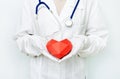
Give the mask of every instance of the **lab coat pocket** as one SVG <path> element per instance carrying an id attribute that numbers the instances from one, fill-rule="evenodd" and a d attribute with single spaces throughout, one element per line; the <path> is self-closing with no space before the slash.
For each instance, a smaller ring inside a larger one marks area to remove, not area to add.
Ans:
<path id="1" fill-rule="evenodd" d="M 85 9 L 82 7 L 78 7 L 76 11 L 73 19 L 74 23 L 77 27 L 81 25 L 84 25 L 85 21 Z"/>
<path id="2" fill-rule="evenodd" d="M 37 18 L 38 26 L 37 25 L 38 29 L 37 29 L 40 35 L 43 36 L 48 36 L 54 34 L 54 33 L 59 31 L 59 27 L 60 28 L 58 23 L 54 16 L 47 8 L 43 7 L 39 10 L 38 15 L 38 20 Z"/>

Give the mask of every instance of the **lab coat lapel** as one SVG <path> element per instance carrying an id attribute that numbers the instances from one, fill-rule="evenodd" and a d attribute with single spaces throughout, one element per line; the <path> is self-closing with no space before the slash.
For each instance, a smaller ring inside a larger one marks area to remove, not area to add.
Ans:
<path id="1" fill-rule="evenodd" d="M 38 13 L 38 28 L 40 33 L 38 33 L 42 36 L 46 36 L 44 37 L 50 36 L 59 31 L 60 29 L 59 24 L 56 19 L 48 9 L 47 11 L 47 8 L 42 6 L 42 7 Z"/>
<path id="2" fill-rule="evenodd" d="M 58 18 L 58 16 L 55 5 L 53 0 L 43 0 L 43 2 L 44 2 L 49 6 L 51 11 L 52 11 L 53 15 Z"/>

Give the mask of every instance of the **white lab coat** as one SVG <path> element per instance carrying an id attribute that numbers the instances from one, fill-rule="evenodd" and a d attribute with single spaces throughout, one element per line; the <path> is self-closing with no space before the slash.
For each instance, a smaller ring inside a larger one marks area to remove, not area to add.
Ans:
<path id="1" fill-rule="evenodd" d="M 59 16 L 58 15 L 53 0 L 42 0 L 49 5 L 51 10 L 52 10 L 52 13 L 46 8 L 42 5 L 39 7 L 38 18 L 36 18 L 35 10 L 37 3 L 38 5 L 38 0 L 25 0 L 25 3 L 23 7 L 22 21 L 20 27 L 14 37 L 14 39 L 17 43 L 19 50 L 31 57 L 31 62 L 30 67 L 31 65 L 31 79 L 85 79 L 86 72 L 85 71 L 85 58 L 89 56 L 91 56 L 100 52 L 106 47 L 106 44 L 108 36 L 108 31 L 106 30 L 106 26 L 103 20 L 103 15 L 102 17 L 101 12 L 98 6 L 97 0 L 81 0 L 73 17 L 73 26 L 71 27 L 67 27 L 65 26 L 65 22 L 70 16 L 72 12 L 77 1 L 78 0 L 67 0 L 67 1 L 64 7 Z M 51 39 L 61 40 L 66 38 L 68 39 L 72 42 L 73 48 L 71 52 L 68 55 L 61 59 L 58 59 L 52 56 L 47 50 L 45 44 Z"/>

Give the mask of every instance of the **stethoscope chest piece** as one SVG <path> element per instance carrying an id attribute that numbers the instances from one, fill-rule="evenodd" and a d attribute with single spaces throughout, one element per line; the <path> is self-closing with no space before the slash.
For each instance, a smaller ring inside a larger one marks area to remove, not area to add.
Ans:
<path id="1" fill-rule="evenodd" d="M 69 19 L 65 21 L 65 25 L 68 27 L 72 27 L 73 23 L 72 19 Z"/>

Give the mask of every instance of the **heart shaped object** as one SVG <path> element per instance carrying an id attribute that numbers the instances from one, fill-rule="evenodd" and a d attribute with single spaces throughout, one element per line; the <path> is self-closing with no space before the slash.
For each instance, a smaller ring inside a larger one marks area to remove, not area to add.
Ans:
<path id="1" fill-rule="evenodd" d="M 49 41 L 48 42 L 46 46 L 49 53 L 55 57 L 60 59 L 69 54 L 72 49 L 72 45 L 70 41 L 67 39 L 61 40 L 63 41 L 57 41 L 53 39 L 52 39 Z"/>

